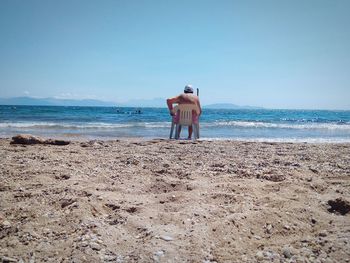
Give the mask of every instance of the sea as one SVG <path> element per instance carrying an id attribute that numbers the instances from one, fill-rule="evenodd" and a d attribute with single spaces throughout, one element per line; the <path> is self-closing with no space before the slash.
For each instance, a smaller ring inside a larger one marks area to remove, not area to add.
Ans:
<path id="1" fill-rule="evenodd" d="M 92 139 L 105 140 L 111 140 L 125 138 L 140 138 L 144 139 L 169 138 L 171 123 L 171 116 L 166 108 L 137 108 L 115 107 L 72 107 L 50 106 L 0 106 L 0 137 L 7 138 L 22 133 L 31 134 L 51 138 L 66 138 L 80 140 Z M 233 140 L 279 142 L 340 143 L 350 142 L 350 111 L 308 110 L 248 109 L 204 109 L 200 119 L 200 139 L 205 140 Z M 187 137 L 187 132 L 185 128 L 180 135 L 183 139 Z"/>

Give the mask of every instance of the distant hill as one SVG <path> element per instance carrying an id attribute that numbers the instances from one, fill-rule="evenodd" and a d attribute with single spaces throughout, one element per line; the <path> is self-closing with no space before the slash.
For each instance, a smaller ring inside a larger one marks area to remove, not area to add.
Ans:
<path id="1" fill-rule="evenodd" d="M 11 98 L 0 98 L 0 105 L 21 105 L 44 106 L 106 106 L 104 107 L 111 106 L 116 106 L 116 103 L 112 102 L 108 102 L 97 100 L 89 99 L 79 100 L 67 99 L 45 98 L 20 97 L 15 97 Z"/>
<path id="2" fill-rule="evenodd" d="M 118 107 L 144 107 L 167 108 L 166 99 L 162 98 L 146 99 L 138 99 L 130 100 L 126 102 L 122 103 L 114 102 L 109 102 L 97 100 L 89 99 L 78 100 L 70 99 L 44 98 L 22 97 L 15 97 L 11 98 L 0 98 L 0 105 L 21 105 L 44 106 L 87 106 Z M 218 103 L 216 104 L 204 105 L 203 108 L 210 109 L 262 109 L 261 107 L 245 106 L 241 106 L 233 104 L 227 103 Z"/>
<path id="3" fill-rule="evenodd" d="M 162 108 L 167 107 L 166 103 L 166 99 L 162 98 L 153 98 L 155 99 L 145 100 L 140 100 L 142 99 L 136 100 L 129 100 L 128 102 L 120 104 L 121 103 L 117 103 L 117 106 L 126 107 L 157 107 Z M 241 106 L 233 104 L 227 103 L 218 103 L 216 104 L 204 105 L 203 108 L 210 109 L 263 109 L 262 107 L 248 106 Z"/>
<path id="4" fill-rule="evenodd" d="M 30 106 L 28 105 L 35 106 L 102 106 L 107 107 L 111 106 L 122 107 L 166 107 L 166 100 L 162 98 L 156 98 L 148 100 L 144 100 L 140 99 L 130 100 L 124 103 L 114 102 L 109 102 L 97 100 L 89 99 L 78 100 L 70 99 L 45 98 L 22 97 L 15 97 L 11 98 L 0 98 L 0 105 L 25 105 Z"/>
<path id="5" fill-rule="evenodd" d="M 262 107 L 248 106 L 241 106 L 229 103 L 219 103 L 215 104 L 211 104 L 203 106 L 203 108 L 210 109 L 263 109 Z"/>

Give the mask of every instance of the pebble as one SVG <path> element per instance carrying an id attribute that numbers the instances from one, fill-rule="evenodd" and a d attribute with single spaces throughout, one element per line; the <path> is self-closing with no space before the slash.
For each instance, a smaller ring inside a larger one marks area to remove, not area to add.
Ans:
<path id="1" fill-rule="evenodd" d="M 289 230 L 290 230 L 290 226 L 288 225 L 284 225 L 284 229 Z"/>
<path id="2" fill-rule="evenodd" d="M 282 250 L 282 254 L 283 254 L 285 258 L 291 258 L 292 256 L 292 252 L 291 254 L 290 248 L 286 247 L 285 246 Z"/>
<path id="3" fill-rule="evenodd" d="M 263 253 L 265 257 L 267 257 L 270 261 L 274 261 L 274 260 L 279 258 L 279 254 L 275 253 L 272 251 L 264 251 Z"/>
<path id="4" fill-rule="evenodd" d="M 264 255 L 262 251 L 258 251 L 256 254 L 256 258 L 259 260 L 260 260 L 264 259 Z"/>
<path id="5" fill-rule="evenodd" d="M 171 241 L 174 239 L 170 236 L 165 235 L 161 235 L 160 238 L 161 239 L 165 241 Z"/>
<path id="6" fill-rule="evenodd" d="M 10 247 L 15 247 L 17 244 L 17 240 L 15 239 L 10 239 L 9 241 L 8 239 L 7 245 Z"/>
<path id="7" fill-rule="evenodd" d="M 17 260 L 16 259 L 4 256 L 1 257 L 1 262 L 17 262 Z"/>
<path id="8" fill-rule="evenodd" d="M 309 249 L 305 247 L 302 247 L 300 251 L 303 256 L 308 256 L 312 254 L 312 251 Z"/>
<path id="9" fill-rule="evenodd" d="M 97 251 L 101 250 L 101 249 L 100 245 L 94 242 L 92 242 L 91 241 L 90 246 L 93 250 L 97 250 Z"/>
<path id="10" fill-rule="evenodd" d="M 266 231 L 269 235 L 270 234 L 272 233 L 272 225 L 270 224 L 269 223 L 266 227 Z"/>
<path id="11" fill-rule="evenodd" d="M 155 251 L 154 255 L 159 256 L 163 256 L 164 255 L 164 251 L 162 250 L 160 250 L 156 252 Z"/>
<path id="12" fill-rule="evenodd" d="M 315 255 L 314 257 L 313 255 L 309 257 L 309 259 L 311 262 L 315 262 L 315 258 L 316 260 Z"/>
<path id="13" fill-rule="evenodd" d="M 162 250 L 158 250 L 160 251 L 155 252 L 153 258 L 154 262 L 158 263 L 159 261 L 160 263 L 160 257 L 164 256 L 164 251 Z"/>
<path id="14" fill-rule="evenodd" d="M 2 222 L 2 226 L 5 228 L 7 228 L 11 227 L 11 223 L 8 221 L 6 220 Z"/>
<path id="15" fill-rule="evenodd" d="M 323 239 L 320 239 L 316 241 L 317 243 L 318 244 L 322 246 L 326 246 L 324 245 L 328 242 L 327 241 Z"/>
<path id="16" fill-rule="evenodd" d="M 104 255 L 103 259 L 105 260 L 103 261 L 114 261 L 118 258 L 116 256 L 112 255 Z"/>
<path id="17" fill-rule="evenodd" d="M 320 237 L 326 237 L 327 235 L 327 231 L 321 231 L 319 234 Z"/>
<path id="18" fill-rule="evenodd" d="M 84 241 L 82 243 L 81 241 L 81 246 L 84 247 L 88 246 L 88 242 Z"/>

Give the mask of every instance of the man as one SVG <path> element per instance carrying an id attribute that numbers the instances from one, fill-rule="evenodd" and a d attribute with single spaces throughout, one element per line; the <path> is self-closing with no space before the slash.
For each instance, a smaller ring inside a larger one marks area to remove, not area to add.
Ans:
<path id="1" fill-rule="evenodd" d="M 175 115 L 176 114 L 172 112 L 174 103 L 179 104 L 196 104 L 200 112 L 198 116 L 194 116 L 194 120 L 192 121 L 198 122 L 198 118 L 202 111 L 200 103 L 199 98 L 193 94 L 193 89 L 191 85 L 186 85 L 183 93 L 175 97 L 167 99 L 167 105 L 169 109 L 171 117 Z M 191 139 L 193 130 L 192 131 L 192 126 L 188 126 L 188 139 Z"/>

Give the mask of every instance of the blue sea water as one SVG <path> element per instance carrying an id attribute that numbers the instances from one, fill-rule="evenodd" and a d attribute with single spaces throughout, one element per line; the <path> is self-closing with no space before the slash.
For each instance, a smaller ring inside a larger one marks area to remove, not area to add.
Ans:
<path id="1" fill-rule="evenodd" d="M 0 106 L 0 137 L 9 137 L 19 133 L 26 133 L 48 137 L 62 138 L 103 139 L 134 138 L 168 138 L 170 129 L 171 120 L 167 108 L 128 108 L 106 107 L 68 107 L 46 106 Z M 271 110 L 267 109 L 249 110 L 226 110 L 204 109 L 200 121 L 201 139 L 226 139 L 256 141 L 316 142 L 350 142 L 350 111 L 300 110 Z M 184 131 L 181 136 L 185 138 L 188 132 Z"/>

